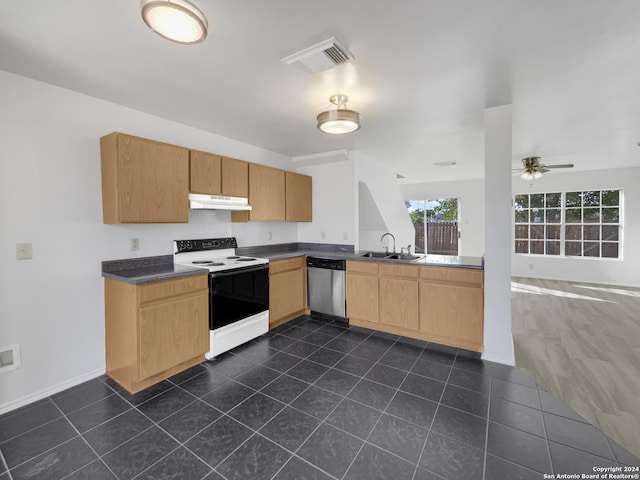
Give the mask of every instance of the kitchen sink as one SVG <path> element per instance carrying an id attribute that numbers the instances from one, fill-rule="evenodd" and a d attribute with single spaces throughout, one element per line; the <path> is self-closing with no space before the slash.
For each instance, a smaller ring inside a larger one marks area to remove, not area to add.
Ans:
<path id="1" fill-rule="evenodd" d="M 388 259 L 399 260 L 417 260 L 423 257 L 420 255 L 410 255 L 402 254 L 396 253 L 398 254 L 392 254 L 381 252 L 366 252 L 358 254 L 359 257 L 372 258 Z"/>
<path id="2" fill-rule="evenodd" d="M 363 253 L 357 255 L 360 257 L 375 258 L 388 258 L 388 254 L 386 254 L 383 252 L 367 252 Z"/>

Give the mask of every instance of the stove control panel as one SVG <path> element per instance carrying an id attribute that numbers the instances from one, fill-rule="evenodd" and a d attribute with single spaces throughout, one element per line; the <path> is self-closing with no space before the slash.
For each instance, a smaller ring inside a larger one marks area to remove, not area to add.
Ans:
<path id="1" fill-rule="evenodd" d="M 237 242 L 235 237 L 229 237 L 225 238 L 209 239 L 185 240 L 178 240 L 174 241 L 175 253 L 193 252 L 226 249 L 233 249 L 237 248 Z"/>

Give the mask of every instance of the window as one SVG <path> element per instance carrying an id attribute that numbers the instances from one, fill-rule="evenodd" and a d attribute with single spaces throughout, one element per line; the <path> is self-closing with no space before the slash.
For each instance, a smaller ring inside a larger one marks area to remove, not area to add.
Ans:
<path id="1" fill-rule="evenodd" d="M 515 254 L 525 254 L 580 257 L 619 258 L 621 251 L 620 245 L 621 231 L 621 190 L 598 190 L 557 193 L 516 194 L 514 203 L 515 237 Z"/>

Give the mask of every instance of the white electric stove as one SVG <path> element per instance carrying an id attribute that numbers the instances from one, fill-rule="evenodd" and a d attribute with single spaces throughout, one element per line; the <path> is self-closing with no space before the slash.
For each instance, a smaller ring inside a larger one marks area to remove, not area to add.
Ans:
<path id="1" fill-rule="evenodd" d="M 210 350 L 205 356 L 210 359 L 267 332 L 269 325 L 269 292 L 268 259 L 253 257 L 239 256 L 234 253 L 238 243 L 234 237 L 213 239 L 183 240 L 174 241 L 174 263 L 209 270 L 209 308 Z"/>

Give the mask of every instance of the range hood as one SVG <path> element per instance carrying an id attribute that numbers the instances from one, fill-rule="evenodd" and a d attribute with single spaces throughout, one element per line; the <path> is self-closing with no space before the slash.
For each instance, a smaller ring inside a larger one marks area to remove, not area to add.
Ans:
<path id="1" fill-rule="evenodd" d="M 201 209 L 246 211 L 253 209 L 248 203 L 248 198 L 200 194 L 189 193 L 188 197 L 190 204 L 190 209 Z"/>

